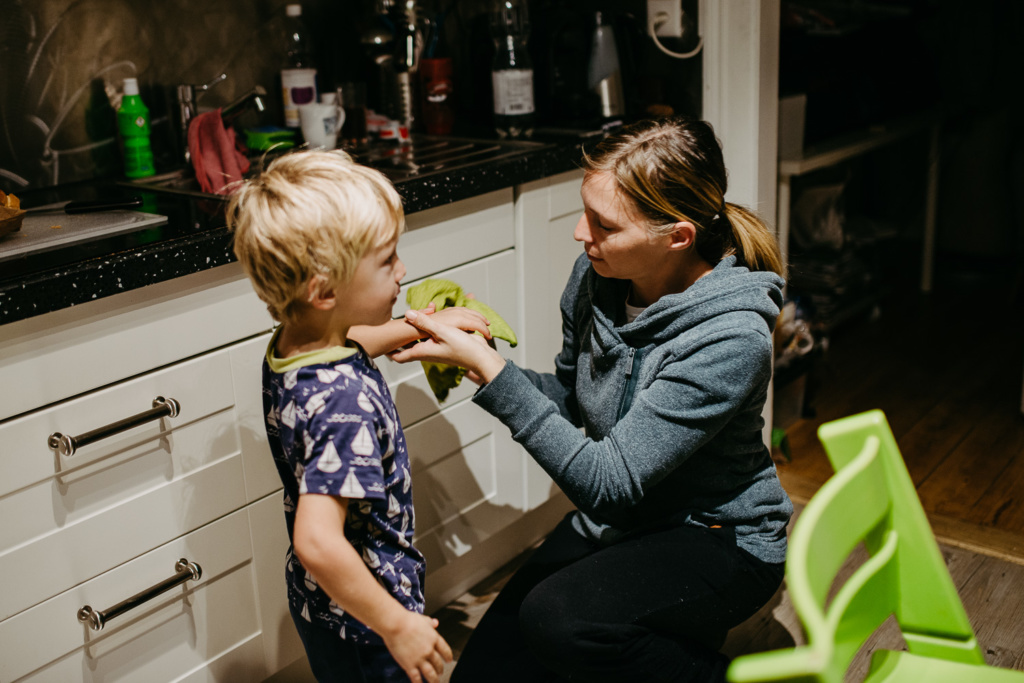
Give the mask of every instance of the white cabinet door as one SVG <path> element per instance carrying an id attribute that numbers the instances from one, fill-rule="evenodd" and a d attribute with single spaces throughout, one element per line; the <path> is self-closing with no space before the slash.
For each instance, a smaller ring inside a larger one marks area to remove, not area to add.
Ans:
<path id="1" fill-rule="evenodd" d="M 574 240 L 573 231 L 584 210 L 580 192 L 583 171 L 574 171 L 522 186 L 516 206 L 517 254 L 519 271 L 523 286 L 523 331 L 529 342 L 525 351 L 526 366 L 537 371 L 550 372 L 554 371 L 554 358 L 561 349 L 562 327 L 559 302 L 575 261 L 583 252 L 582 244 Z"/>
<path id="2" fill-rule="evenodd" d="M 554 360 L 562 346 L 562 323 L 560 309 L 560 298 L 576 260 L 583 251 L 581 243 L 574 241 L 573 232 L 583 212 L 583 205 L 580 193 L 583 171 L 575 171 L 522 186 L 516 207 L 517 245 L 518 266 L 523 287 L 523 330 L 528 339 L 524 350 L 526 367 L 541 372 L 554 372 Z M 530 457 L 526 465 L 526 509 L 533 509 L 556 495 L 558 490 L 548 474 Z"/>
<path id="3" fill-rule="evenodd" d="M 466 200 L 416 213 L 407 217 L 407 232 L 399 238 L 398 253 L 407 269 L 406 283 L 445 271 L 451 268 L 514 247 L 513 192 L 511 187 Z"/>
<path id="4" fill-rule="evenodd" d="M 267 672 L 276 672 L 305 655 L 302 644 L 291 618 L 288 606 L 285 572 L 286 555 L 289 545 L 282 496 L 279 490 L 247 507 L 252 539 L 256 602 L 262 635 L 263 651 L 257 654 L 265 662 Z"/>
<path id="5" fill-rule="evenodd" d="M 262 364 L 271 335 L 267 333 L 231 347 L 230 354 L 235 407 L 235 424 L 242 453 L 245 476 L 246 500 L 251 502 L 281 488 L 281 482 L 268 444 L 263 413 Z"/>

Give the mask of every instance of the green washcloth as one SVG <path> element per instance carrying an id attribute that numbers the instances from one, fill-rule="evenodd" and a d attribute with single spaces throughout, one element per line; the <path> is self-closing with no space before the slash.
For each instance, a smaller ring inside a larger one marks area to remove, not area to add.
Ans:
<path id="1" fill-rule="evenodd" d="M 493 309 L 478 300 L 468 298 L 459 284 L 445 279 L 427 279 L 407 290 L 406 301 L 412 309 L 424 309 L 433 301 L 436 312 L 448 307 L 461 306 L 481 313 L 489 322 L 489 326 L 492 336 L 507 341 L 513 348 L 518 343 L 514 331 Z M 431 389 L 438 401 L 444 403 L 451 389 L 458 386 L 466 372 L 464 368 L 438 363 L 423 361 L 422 365 Z"/>

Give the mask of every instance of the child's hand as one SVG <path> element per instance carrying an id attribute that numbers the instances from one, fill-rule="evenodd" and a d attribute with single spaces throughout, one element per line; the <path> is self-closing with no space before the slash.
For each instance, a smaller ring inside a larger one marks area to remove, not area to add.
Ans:
<path id="1" fill-rule="evenodd" d="M 439 683 L 445 664 L 451 662 L 453 658 L 451 648 L 436 630 L 438 624 L 438 620 L 413 612 L 407 612 L 400 623 L 388 633 L 382 635 L 388 650 L 413 683 Z"/>

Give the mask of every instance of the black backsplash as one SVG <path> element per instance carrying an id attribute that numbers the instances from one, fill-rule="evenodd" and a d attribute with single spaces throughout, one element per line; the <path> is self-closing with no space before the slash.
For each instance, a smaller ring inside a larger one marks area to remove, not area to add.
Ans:
<path id="1" fill-rule="evenodd" d="M 178 84 L 203 84 L 222 73 L 228 76 L 200 99 L 201 109 L 223 106 L 260 84 L 270 93 L 269 110 L 258 119 L 253 112 L 239 122 L 244 125 L 281 123 L 279 70 L 284 58 L 284 0 L 0 0 L 0 189 L 14 191 L 119 175 L 122 171 L 114 114 L 124 77 L 136 77 L 152 117 L 153 145 L 159 172 L 180 166 L 181 151 L 176 130 L 174 92 Z M 629 118 L 641 118 L 650 104 L 664 104 L 681 113 L 700 112 L 700 57 L 683 62 L 660 55 L 644 34 L 646 0 L 529 0 L 533 27 L 531 41 L 539 126 L 589 125 L 595 123 L 593 96 L 586 92 L 586 62 L 596 9 L 612 17 L 619 45 Z M 456 135 L 491 135 L 490 66 L 494 47 L 485 23 L 490 0 L 421 0 L 421 15 L 443 18 L 443 41 L 437 50 L 454 58 Z M 303 13 L 314 37 L 320 87 L 332 89 L 343 80 L 365 80 L 369 86 L 371 108 L 374 104 L 374 66 L 360 40 L 377 24 L 373 0 L 305 0 Z"/>

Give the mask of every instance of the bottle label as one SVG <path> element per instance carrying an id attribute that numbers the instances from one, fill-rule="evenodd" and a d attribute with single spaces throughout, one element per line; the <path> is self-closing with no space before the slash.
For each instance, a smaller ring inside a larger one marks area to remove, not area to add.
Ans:
<path id="1" fill-rule="evenodd" d="M 511 116 L 529 114 L 534 113 L 533 73 L 532 69 L 493 70 L 492 77 L 494 108 L 494 114 Z"/>
<path id="2" fill-rule="evenodd" d="M 316 79 L 317 69 L 284 69 L 281 73 L 285 123 L 285 127 L 296 128 L 301 126 L 298 107 L 307 104 L 315 103 L 317 99 Z"/>
<path id="3" fill-rule="evenodd" d="M 153 155 L 148 137 L 138 136 L 123 139 L 124 163 L 125 175 L 130 178 L 142 178 L 154 175 L 155 171 Z"/>

